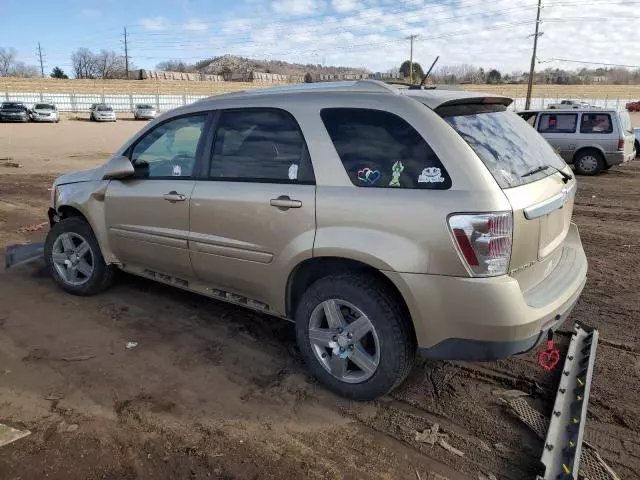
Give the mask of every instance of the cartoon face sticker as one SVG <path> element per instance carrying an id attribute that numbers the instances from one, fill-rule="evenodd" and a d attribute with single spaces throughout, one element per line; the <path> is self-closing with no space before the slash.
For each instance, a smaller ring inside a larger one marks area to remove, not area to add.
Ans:
<path id="1" fill-rule="evenodd" d="M 425 167 L 418 178 L 418 183 L 441 183 L 445 181 L 441 174 L 441 169 L 436 167 Z"/>
<path id="2" fill-rule="evenodd" d="M 361 170 L 359 170 L 357 176 L 360 181 L 365 183 L 371 185 L 378 181 L 381 175 L 379 170 L 372 170 L 368 167 Z"/>
<path id="3" fill-rule="evenodd" d="M 288 171 L 288 176 L 289 180 L 297 180 L 298 176 L 298 165 L 296 164 L 291 164 Z"/>
<path id="4" fill-rule="evenodd" d="M 172 172 L 172 176 L 181 176 L 182 174 L 182 170 L 180 165 L 174 165 L 173 168 Z"/>
<path id="5" fill-rule="evenodd" d="M 401 161 L 397 161 L 393 164 L 392 169 L 392 179 L 389 184 L 389 186 L 394 187 L 400 187 L 400 176 L 404 169 L 404 166 Z"/>

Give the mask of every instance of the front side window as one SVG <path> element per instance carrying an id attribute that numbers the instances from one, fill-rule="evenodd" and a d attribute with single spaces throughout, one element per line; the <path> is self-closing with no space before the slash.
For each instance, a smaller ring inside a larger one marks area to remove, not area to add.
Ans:
<path id="1" fill-rule="evenodd" d="M 296 121 L 290 114 L 282 110 L 259 108 L 223 111 L 218 122 L 210 168 L 209 177 L 216 180 L 265 182 L 276 183 L 313 183 L 314 178 L 304 139 Z"/>
<path id="2" fill-rule="evenodd" d="M 132 149 L 130 158 L 134 167 L 135 177 L 142 178 L 191 177 L 196 161 L 197 151 L 201 135 L 207 118 L 207 114 L 199 114 L 179 118 L 163 123 L 145 135 Z"/>
<path id="3" fill-rule="evenodd" d="M 580 133 L 591 134 L 613 133 L 613 128 L 610 114 L 585 114 L 582 115 L 580 129 Z"/>
<path id="4" fill-rule="evenodd" d="M 538 129 L 542 133 L 575 133 L 578 114 L 557 114 L 541 114 Z"/>
<path id="5" fill-rule="evenodd" d="M 352 184 L 361 187 L 373 187 L 427 189 L 448 189 L 451 185 L 451 179 L 438 158 L 418 132 L 402 118 L 389 112 L 378 110 L 359 108 L 329 108 L 321 110 L 321 117 Z"/>

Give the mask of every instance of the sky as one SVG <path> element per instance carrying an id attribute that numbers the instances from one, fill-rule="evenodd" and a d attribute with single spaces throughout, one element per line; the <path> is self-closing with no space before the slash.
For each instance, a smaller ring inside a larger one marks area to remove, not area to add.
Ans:
<path id="1" fill-rule="evenodd" d="M 161 60 L 180 59 L 189 62 L 224 54 L 307 63 L 363 67 L 375 72 L 396 68 L 409 57 L 409 35 L 418 35 L 414 43 L 414 60 L 426 67 L 439 55 L 439 65 L 469 64 L 511 72 L 528 70 L 531 57 L 537 0 L 151 0 L 0 0 L 0 47 L 17 49 L 19 60 L 35 65 L 38 41 L 44 55 L 46 73 L 58 65 L 71 74 L 71 52 L 83 46 L 97 52 L 102 49 L 124 52 L 123 31 L 127 27 L 129 53 L 132 62 L 139 68 L 153 68 Z M 640 0 L 543 0 L 538 55 L 538 68 L 576 68 L 597 66 L 566 61 L 640 65 L 640 49 L 635 47 L 637 26 L 640 21 Z"/>

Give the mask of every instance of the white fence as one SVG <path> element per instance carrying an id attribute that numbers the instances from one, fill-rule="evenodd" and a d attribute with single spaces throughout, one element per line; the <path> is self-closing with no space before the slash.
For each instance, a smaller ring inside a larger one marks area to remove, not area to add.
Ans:
<path id="1" fill-rule="evenodd" d="M 171 94 L 132 94 L 128 95 L 69 93 L 59 93 L 39 92 L 35 93 L 1 92 L 0 100 L 22 102 L 29 105 L 45 101 L 55 103 L 60 111 L 71 112 L 88 112 L 92 103 L 108 103 L 118 112 L 130 112 L 134 110 L 136 104 L 151 104 L 159 111 L 165 111 L 192 103 L 196 101 L 207 97 L 209 95 Z M 580 98 L 580 100 L 601 107 L 622 110 L 628 102 L 635 101 L 631 98 L 617 98 Z M 537 97 L 532 99 L 531 108 L 536 109 L 544 108 L 551 103 L 558 103 L 563 99 L 555 97 L 551 98 Z M 526 98 L 515 98 L 511 108 L 517 111 L 524 109 Z"/>

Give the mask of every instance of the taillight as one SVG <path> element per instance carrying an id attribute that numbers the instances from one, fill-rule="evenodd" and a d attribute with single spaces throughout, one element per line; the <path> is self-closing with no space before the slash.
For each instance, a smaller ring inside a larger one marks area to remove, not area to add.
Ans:
<path id="1" fill-rule="evenodd" d="M 618 146 L 618 150 L 620 151 L 624 151 L 625 142 L 624 139 L 619 139 Z"/>
<path id="2" fill-rule="evenodd" d="M 450 216 L 448 221 L 457 249 L 464 260 L 469 271 L 475 276 L 491 276 L 502 275 L 507 273 L 511 255 L 513 228 L 512 212 L 500 212 L 485 214 L 457 214 Z"/>

